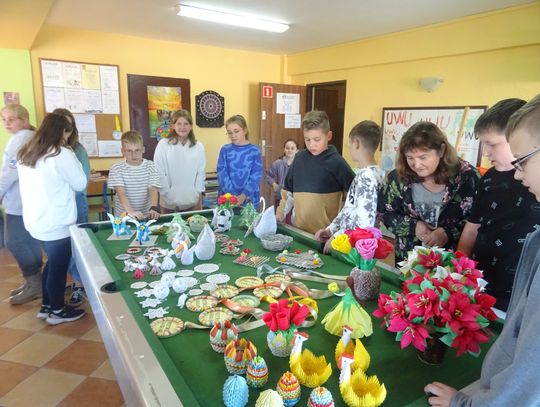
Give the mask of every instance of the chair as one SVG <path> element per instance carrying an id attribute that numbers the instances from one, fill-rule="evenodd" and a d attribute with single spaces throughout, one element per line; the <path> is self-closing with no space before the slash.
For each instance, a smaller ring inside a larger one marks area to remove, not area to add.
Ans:
<path id="1" fill-rule="evenodd" d="M 88 205 L 88 209 L 89 215 L 93 213 L 98 215 L 98 220 L 100 221 L 107 220 L 107 213 L 112 213 L 109 198 L 113 196 L 114 192 L 109 193 L 107 181 L 103 179 L 102 183 L 101 194 L 91 194 L 92 190 L 96 191 L 100 186 L 96 185 L 90 188 L 90 183 L 88 188 L 87 197 L 90 198 L 102 197 L 102 202 Z M 97 182 L 93 183 L 96 184 Z"/>

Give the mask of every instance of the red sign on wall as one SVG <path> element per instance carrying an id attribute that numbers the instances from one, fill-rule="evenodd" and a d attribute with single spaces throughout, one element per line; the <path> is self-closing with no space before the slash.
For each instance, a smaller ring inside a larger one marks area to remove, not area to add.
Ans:
<path id="1" fill-rule="evenodd" d="M 262 96 L 266 98 L 272 98 L 273 94 L 273 87 L 271 86 L 263 86 L 263 92 L 262 90 L 263 95 Z"/>

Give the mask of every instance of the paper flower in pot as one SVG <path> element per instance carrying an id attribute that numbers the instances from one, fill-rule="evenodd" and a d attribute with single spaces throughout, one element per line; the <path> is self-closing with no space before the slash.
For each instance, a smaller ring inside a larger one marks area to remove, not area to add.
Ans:
<path id="1" fill-rule="evenodd" d="M 238 204 L 238 198 L 234 195 L 229 194 L 231 193 L 226 193 L 226 194 L 219 196 L 217 200 L 218 206 L 214 209 L 214 213 L 213 218 L 211 224 L 215 231 L 221 233 L 226 232 L 230 230 L 232 226 L 233 211 L 233 207 Z"/>
<path id="2" fill-rule="evenodd" d="M 411 344 L 420 351 L 426 350 L 427 338 L 431 338 L 435 335 L 440 335 L 440 341 L 449 346 L 457 349 L 458 356 L 466 352 L 476 356 L 480 353 L 479 345 L 489 340 L 488 324 L 497 318 L 492 309 L 495 303 L 495 298 L 482 292 L 487 283 L 482 279 L 483 273 L 476 268 L 476 262 L 460 254 L 437 248 L 428 248 L 417 246 L 409 255 L 407 260 L 400 263 L 403 292 L 393 292 L 389 295 L 379 294 L 378 308 L 373 314 L 376 318 L 381 318 L 388 331 L 397 333 L 396 340 L 400 341 L 402 349 Z"/>
<path id="3" fill-rule="evenodd" d="M 382 238 L 382 234 L 380 230 L 374 227 L 368 227 L 366 228 L 357 228 L 350 230 L 346 230 L 344 234 L 336 236 L 331 244 L 333 249 L 343 254 L 345 259 L 356 267 L 351 271 L 351 275 L 354 285 L 354 293 L 357 299 L 362 300 L 374 300 L 379 292 L 380 286 L 380 276 L 375 267 L 377 259 L 384 259 L 392 252 L 394 248 L 392 244 Z"/>
<path id="4" fill-rule="evenodd" d="M 288 299 L 281 299 L 277 302 L 271 303 L 269 312 L 263 314 L 263 320 L 270 330 L 267 336 L 268 345 L 271 351 L 275 356 L 284 357 L 289 356 L 292 348 L 292 341 L 295 332 L 302 324 L 306 318 L 309 312 L 309 308 L 305 305 L 301 305 L 297 302 L 293 301 L 290 308 Z"/>

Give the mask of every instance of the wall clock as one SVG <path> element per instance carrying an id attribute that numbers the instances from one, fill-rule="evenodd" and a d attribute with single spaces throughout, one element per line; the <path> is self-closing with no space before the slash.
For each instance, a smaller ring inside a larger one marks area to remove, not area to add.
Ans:
<path id="1" fill-rule="evenodd" d="M 209 90 L 207 90 L 196 96 L 196 125 L 203 128 L 218 128 L 224 126 L 224 98 L 216 92 Z"/>

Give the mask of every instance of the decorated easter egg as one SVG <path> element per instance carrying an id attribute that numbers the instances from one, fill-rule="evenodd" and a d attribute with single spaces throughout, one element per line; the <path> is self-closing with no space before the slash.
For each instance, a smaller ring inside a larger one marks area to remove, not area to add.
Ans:
<path id="1" fill-rule="evenodd" d="M 246 406 L 248 402 L 249 392 L 248 386 L 245 379 L 243 377 L 236 375 L 229 377 L 226 381 L 223 388 L 223 397 L 224 403 L 226 407 L 242 407 Z"/>
<path id="2" fill-rule="evenodd" d="M 226 347 L 229 342 L 238 339 L 238 331 L 236 327 L 230 320 L 227 320 L 223 322 L 217 322 L 213 327 L 210 332 L 210 344 L 214 351 L 220 353 L 224 353 Z"/>
<path id="3" fill-rule="evenodd" d="M 300 398 L 301 391 L 299 382 L 295 375 L 289 371 L 287 371 L 282 375 L 277 384 L 276 392 L 282 397 L 285 407 L 291 407 L 297 404 Z"/>
<path id="4" fill-rule="evenodd" d="M 275 390 L 269 389 L 261 392 L 256 402 L 255 407 L 284 407 L 284 403 L 282 397 Z"/>
<path id="5" fill-rule="evenodd" d="M 261 388 L 267 383 L 268 379 L 268 369 L 267 365 L 265 361 L 262 357 L 257 355 L 256 357 L 251 360 L 248 364 L 246 372 L 246 378 L 248 385 L 254 388 Z"/>
<path id="6" fill-rule="evenodd" d="M 334 402 L 331 394 L 329 390 L 324 387 L 316 387 L 311 393 L 308 400 L 307 407 L 334 407 Z"/>

